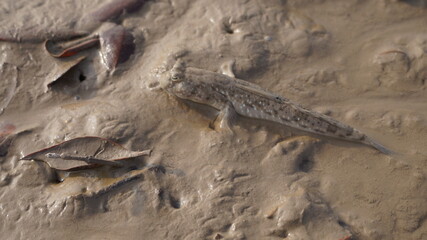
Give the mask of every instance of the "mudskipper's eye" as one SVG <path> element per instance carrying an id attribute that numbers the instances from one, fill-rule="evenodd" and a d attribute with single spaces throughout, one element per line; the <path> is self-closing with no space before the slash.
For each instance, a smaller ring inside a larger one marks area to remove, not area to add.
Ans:
<path id="1" fill-rule="evenodd" d="M 181 79 L 177 76 L 173 75 L 172 77 L 171 75 L 171 80 L 174 81 L 178 81 Z"/>
<path id="2" fill-rule="evenodd" d="M 174 82 L 178 82 L 183 80 L 182 74 L 177 73 L 173 73 L 172 75 L 171 73 L 171 77 L 170 79 Z"/>

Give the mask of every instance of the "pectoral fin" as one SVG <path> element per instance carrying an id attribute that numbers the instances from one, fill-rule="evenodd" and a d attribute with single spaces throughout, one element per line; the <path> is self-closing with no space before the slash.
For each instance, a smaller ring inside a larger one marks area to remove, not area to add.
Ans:
<path id="1" fill-rule="evenodd" d="M 222 131 L 233 134 L 232 126 L 234 125 L 237 114 L 234 108 L 231 103 L 228 103 L 225 108 L 222 109 L 219 113 L 214 122 L 215 129 L 219 129 Z"/>

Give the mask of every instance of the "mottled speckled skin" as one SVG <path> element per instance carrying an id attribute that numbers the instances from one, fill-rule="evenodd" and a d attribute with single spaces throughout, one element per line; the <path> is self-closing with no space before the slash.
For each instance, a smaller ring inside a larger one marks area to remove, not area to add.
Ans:
<path id="1" fill-rule="evenodd" d="M 385 153 L 391 153 L 387 149 L 375 142 L 364 134 L 348 125 L 339 122 L 327 116 L 304 108 L 293 102 L 288 99 L 278 96 L 267 91 L 254 84 L 218 73 L 195 68 L 187 67 L 180 61 L 177 61 L 170 71 L 165 74 L 160 81 L 161 88 L 165 90 L 176 97 L 211 106 L 221 111 L 232 109 L 240 115 L 251 118 L 267 120 L 282 124 L 290 127 L 313 133 L 346 140 L 364 143 L 372 146 Z"/>

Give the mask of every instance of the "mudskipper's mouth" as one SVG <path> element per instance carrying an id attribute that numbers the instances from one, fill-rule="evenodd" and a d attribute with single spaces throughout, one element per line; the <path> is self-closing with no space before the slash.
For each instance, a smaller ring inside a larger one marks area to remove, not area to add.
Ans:
<path id="1" fill-rule="evenodd" d="M 169 69 L 167 69 L 165 65 L 160 65 L 152 70 L 150 76 L 151 76 L 150 81 L 146 86 L 147 86 L 147 88 L 153 91 L 156 91 L 168 88 L 170 85 L 170 76 Z"/>

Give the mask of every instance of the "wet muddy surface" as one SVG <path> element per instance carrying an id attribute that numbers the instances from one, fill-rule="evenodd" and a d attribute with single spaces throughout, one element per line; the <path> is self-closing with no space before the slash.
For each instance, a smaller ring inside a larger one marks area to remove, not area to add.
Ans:
<path id="1" fill-rule="evenodd" d="M 427 95 L 426 91 L 427 67 L 427 5 L 426 1 L 366 0 L 335 1 L 311 0 L 265 1 L 151 0 L 133 9 L 133 0 L 127 1 L 132 7 L 122 14 L 112 11 L 113 19 L 106 20 L 99 10 L 107 1 L 14 1 L 0 1 L 0 115 L 0 231 L 5 239 L 302 239 L 427 239 Z M 238 117 L 231 136 L 212 126 L 217 111 L 208 107 L 182 101 L 152 87 L 156 85 L 155 71 L 171 56 L 181 56 L 188 66 L 226 74 L 248 81 L 361 130 L 398 154 L 383 154 L 368 146 L 305 133 L 264 121 Z M 62 58 L 53 57 L 46 47 L 46 40 L 57 41 L 82 35 L 97 36 L 96 44 Z M 26 155 L 72 140 L 92 136 L 115 142 L 94 151 L 85 140 L 66 145 L 67 155 L 59 150 L 44 152 L 41 159 L 21 160 Z M 108 153 L 111 158 L 125 158 L 120 165 L 107 165 L 68 171 L 69 167 L 44 162 L 64 158 L 85 160 L 85 167 Z M 131 155 L 145 150 L 152 150 L 150 155 Z M 119 29 L 114 38 L 104 38 L 115 29 Z M 126 38 L 125 44 L 114 45 Z"/>

